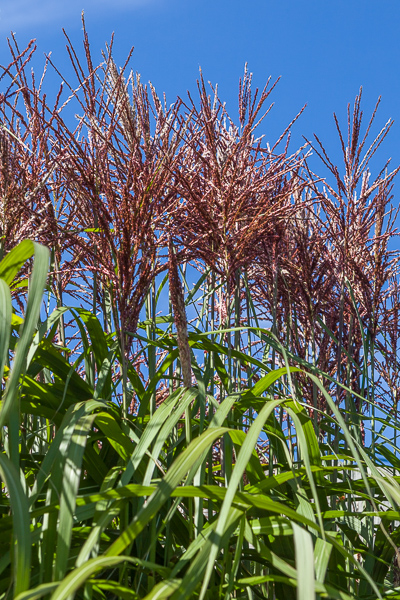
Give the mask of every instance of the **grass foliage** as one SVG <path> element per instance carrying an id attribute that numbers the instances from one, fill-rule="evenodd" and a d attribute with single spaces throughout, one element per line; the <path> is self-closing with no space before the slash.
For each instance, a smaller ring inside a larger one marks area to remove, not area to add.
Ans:
<path id="1" fill-rule="evenodd" d="M 338 126 L 345 162 L 343 178 L 318 141 L 288 156 L 285 133 L 272 150 L 253 134 L 271 89 L 252 95 L 248 71 L 240 83 L 238 127 L 228 116 L 216 93 L 210 99 L 201 78 L 198 103 L 179 100 L 169 109 L 133 75 L 117 70 L 108 47 L 101 67 L 94 68 L 85 31 L 85 68 L 70 44 L 67 48 L 78 83 L 64 102 L 61 91 L 52 110 L 40 86 L 24 75 L 33 49 L 10 44 L 13 59 L 0 78 L 9 83 L 0 99 L 1 190 L 3 209 L 0 273 L 0 372 L 2 379 L 0 414 L 0 599 L 67 599 L 257 599 L 284 600 L 400 598 L 400 488 L 397 403 L 399 315 L 397 255 L 389 246 L 395 234 L 395 215 L 390 205 L 393 176 L 384 168 L 371 185 L 367 165 L 391 126 L 386 126 L 371 145 L 361 135 L 360 95 L 350 115 L 347 147 Z M 309 147 L 319 154 L 333 179 L 322 182 L 309 168 Z M 71 130 L 62 116 L 75 100 L 81 109 L 77 129 Z"/>

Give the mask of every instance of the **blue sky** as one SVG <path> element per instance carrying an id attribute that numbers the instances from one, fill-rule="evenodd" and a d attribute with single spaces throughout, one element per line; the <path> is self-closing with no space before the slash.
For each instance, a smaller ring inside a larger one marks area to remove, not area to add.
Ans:
<path id="1" fill-rule="evenodd" d="M 263 126 L 263 132 L 271 143 L 303 105 L 307 103 L 307 109 L 293 129 L 293 150 L 303 135 L 309 137 L 316 132 L 334 154 L 338 147 L 332 116 L 334 111 L 345 126 L 347 102 L 352 102 L 360 86 L 364 87 L 363 106 L 366 117 L 370 115 L 377 97 L 382 94 L 382 101 L 376 122 L 374 133 L 390 118 L 397 121 L 379 156 L 379 163 L 392 156 L 394 166 L 400 163 L 399 131 L 400 123 L 400 35 L 400 0 L 250 0 L 246 3 L 235 0 L 116 0 L 70 0 L 64 3 L 54 0 L 0 0 L 0 64 L 8 62 L 6 38 L 11 30 L 15 31 L 21 46 L 32 38 L 37 38 L 38 48 L 36 64 L 41 65 L 43 53 L 52 51 L 53 61 L 62 68 L 66 68 L 65 42 L 61 31 L 63 26 L 78 47 L 82 36 L 80 12 L 84 9 L 93 54 L 100 59 L 100 51 L 115 31 L 115 58 L 117 63 L 123 62 L 131 46 L 135 46 L 131 68 L 140 72 L 144 81 L 152 80 L 159 93 L 165 91 L 170 102 L 178 95 L 185 96 L 187 88 L 194 92 L 200 65 L 206 79 L 219 84 L 220 95 L 227 103 L 230 113 L 235 114 L 239 78 L 247 61 L 257 86 L 262 87 L 269 75 L 282 78 L 272 97 L 275 107 Z"/>

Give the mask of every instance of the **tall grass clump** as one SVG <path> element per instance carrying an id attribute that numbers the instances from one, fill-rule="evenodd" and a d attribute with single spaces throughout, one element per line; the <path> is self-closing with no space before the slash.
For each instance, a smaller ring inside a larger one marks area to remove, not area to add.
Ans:
<path id="1" fill-rule="evenodd" d="M 267 144 L 260 132 L 268 122 L 271 81 L 262 91 L 254 90 L 247 66 L 239 85 L 238 116 L 230 116 L 215 87 L 208 88 L 201 73 L 197 95 L 169 104 L 125 66 L 116 67 L 110 42 L 99 65 L 94 64 L 85 27 L 82 54 L 66 39 L 72 75 L 67 77 L 48 58 L 40 80 L 28 72 L 35 49 L 33 41 L 22 52 L 14 38 L 10 42 L 11 62 L 0 71 L 0 249 L 0 425 L 0 599 L 29 600 L 40 598 L 213 600 L 234 598 L 283 600 L 400 598 L 400 472 L 398 448 L 399 280 L 394 179 L 398 171 L 383 163 L 373 177 L 377 152 L 393 124 L 389 122 L 371 139 L 377 109 L 364 129 L 360 92 L 347 116 L 347 135 L 335 117 L 344 167 L 338 166 L 319 137 L 290 152 L 291 121 L 276 143 Z M 46 71 L 53 68 L 60 78 L 60 90 L 46 92 Z"/>

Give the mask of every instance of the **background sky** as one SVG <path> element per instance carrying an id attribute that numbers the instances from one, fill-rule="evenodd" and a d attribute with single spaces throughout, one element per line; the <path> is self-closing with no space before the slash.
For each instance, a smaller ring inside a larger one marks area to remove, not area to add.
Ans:
<path id="1" fill-rule="evenodd" d="M 391 156 L 393 167 L 400 163 L 399 129 L 400 125 L 400 0 L 250 0 L 246 3 L 237 0 L 79 0 L 0 0 L 0 64 L 7 64 L 9 56 L 6 39 L 12 29 L 21 47 L 34 37 L 39 45 L 34 67 L 39 70 L 44 61 L 43 54 L 51 51 L 53 60 L 64 73 L 68 69 L 63 26 L 76 46 L 81 48 L 82 30 L 80 15 L 83 8 L 94 58 L 101 61 L 100 51 L 115 31 L 114 59 L 122 65 L 131 46 L 135 47 L 131 64 L 133 69 L 141 73 L 143 81 L 151 80 L 159 93 L 166 92 L 168 102 L 172 103 L 177 95 L 185 96 L 188 89 L 194 93 L 200 65 L 206 80 L 219 84 L 220 97 L 227 102 L 229 112 L 236 116 L 238 82 L 246 61 L 254 77 L 254 85 L 262 88 L 268 77 L 282 79 L 270 98 L 276 104 L 261 129 L 267 140 L 272 143 L 305 103 L 308 107 L 293 129 L 293 148 L 302 141 L 302 135 L 310 138 L 314 132 L 322 139 L 329 152 L 339 161 L 339 147 L 332 116 L 334 111 L 345 127 L 347 105 L 363 85 L 363 107 L 366 118 L 370 116 L 378 96 L 383 96 L 373 132 L 377 133 L 390 117 L 396 122 L 374 165 L 377 169 Z"/>

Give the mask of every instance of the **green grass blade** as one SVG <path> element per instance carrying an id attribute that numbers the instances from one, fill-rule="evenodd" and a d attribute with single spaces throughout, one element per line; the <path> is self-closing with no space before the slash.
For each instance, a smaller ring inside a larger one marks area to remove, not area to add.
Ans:
<path id="1" fill-rule="evenodd" d="M 317 582 L 324 583 L 327 570 L 330 558 L 332 551 L 332 545 L 326 541 L 318 537 L 315 544 L 314 555 L 315 571 L 315 575 Z"/>
<path id="2" fill-rule="evenodd" d="M 312 540 L 310 533 L 295 523 L 292 523 L 294 538 L 295 554 L 296 558 L 297 580 L 297 600 L 315 600 L 315 588 L 314 565 L 314 552 Z"/>
<path id="3" fill-rule="evenodd" d="M 178 588 L 181 582 L 181 579 L 169 579 L 159 583 L 155 585 L 151 592 L 145 596 L 144 600 L 162 600 L 170 597 Z"/>
<path id="4" fill-rule="evenodd" d="M 55 590 L 59 584 L 59 582 L 54 582 L 50 583 L 42 584 L 26 592 L 19 594 L 14 600 L 37 600 L 43 596 L 47 596 Z"/>
<path id="5" fill-rule="evenodd" d="M 14 564 L 13 571 L 14 596 L 18 595 L 29 588 L 30 579 L 31 557 L 31 536 L 30 529 L 29 508 L 27 498 L 21 484 L 18 471 L 8 458 L 4 454 L 0 454 L 0 474 L 7 487 L 10 498 L 10 503 L 12 508 L 13 524 L 13 560 Z"/>
<path id="6" fill-rule="evenodd" d="M 34 249 L 35 257 L 33 270 L 31 278 L 25 317 L 22 332 L 18 342 L 10 376 L 9 377 L 3 397 L 0 412 L 0 427 L 2 427 L 6 422 L 12 406 L 15 401 L 21 375 L 25 373 L 27 355 L 40 314 L 40 308 L 48 272 L 49 258 L 49 253 L 48 249 L 32 241 Z"/>
<path id="7" fill-rule="evenodd" d="M 0 381 L 2 380 L 5 366 L 8 358 L 11 327 L 12 310 L 10 290 L 6 282 L 2 279 L 0 279 Z"/>
<path id="8" fill-rule="evenodd" d="M 83 416 L 77 423 L 73 432 L 67 452 L 65 456 L 65 462 L 61 494 L 57 538 L 56 554 L 54 568 L 54 578 L 59 581 L 64 577 L 67 567 L 69 557 L 75 506 L 81 473 L 83 455 L 88 437 L 89 432 L 96 415 L 92 414 Z"/>
<path id="9" fill-rule="evenodd" d="M 129 561 L 129 557 L 119 556 L 102 556 L 88 561 L 80 567 L 75 569 L 70 573 L 61 581 L 56 589 L 51 596 L 51 600 L 67 600 L 93 575 L 97 572 L 109 568 L 115 567 L 127 560 Z"/>
<path id="10" fill-rule="evenodd" d="M 36 243 L 29 240 L 24 240 L 14 247 L 0 263 L 0 278 L 4 279 L 9 286 L 25 262 L 32 257 L 35 252 Z"/>

